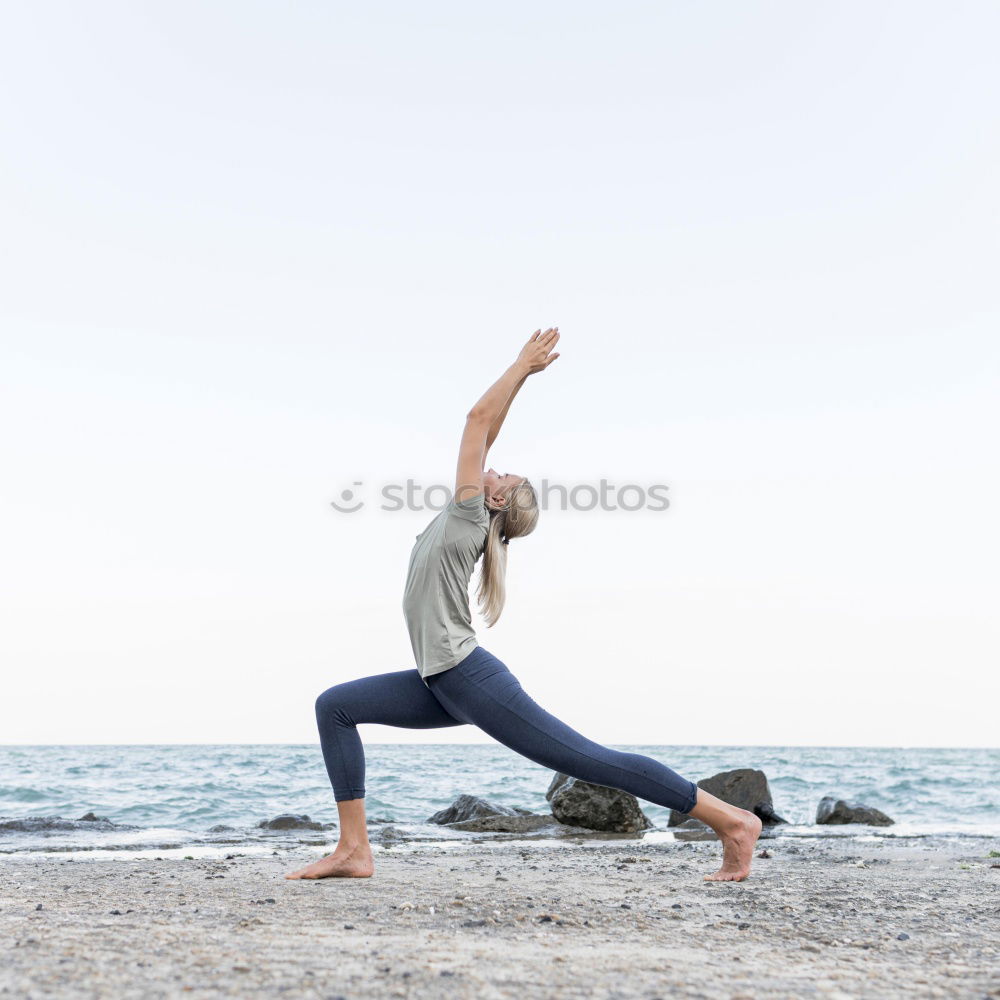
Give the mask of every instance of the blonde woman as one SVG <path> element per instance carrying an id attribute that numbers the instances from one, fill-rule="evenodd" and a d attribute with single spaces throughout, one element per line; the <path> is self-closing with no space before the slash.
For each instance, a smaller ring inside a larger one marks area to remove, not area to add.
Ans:
<path id="1" fill-rule="evenodd" d="M 487 453 L 498 435 L 512 401 L 527 378 L 548 368 L 557 359 L 558 327 L 533 333 L 516 360 L 468 412 L 461 441 L 454 497 L 416 539 L 410 559 L 402 603 L 416 667 L 340 683 L 319 694 L 315 706 L 323 756 L 338 807 L 340 836 L 335 852 L 285 878 L 370 877 L 374 870 L 365 817 L 365 756 L 356 726 L 365 722 L 420 730 L 473 724 L 510 749 L 543 766 L 589 782 L 624 790 L 642 799 L 697 817 L 715 830 L 723 844 L 723 865 L 707 880 L 739 881 L 747 877 L 762 822 L 753 814 L 720 801 L 651 757 L 609 749 L 588 739 L 541 708 L 525 692 L 507 666 L 478 643 L 472 624 L 467 590 L 475 564 L 482 557 L 477 596 L 487 627 L 497 622 L 505 603 L 504 581 L 509 543 L 533 533 L 540 516 L 534 486 L 523 476 L 484 467 Z"/>

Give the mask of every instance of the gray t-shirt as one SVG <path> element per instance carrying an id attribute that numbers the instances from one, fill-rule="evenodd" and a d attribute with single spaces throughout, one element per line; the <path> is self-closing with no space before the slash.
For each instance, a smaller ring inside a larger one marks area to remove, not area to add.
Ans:
<path id="1" fill-rule="evenodd" d="M 480 494 L 458 502 L 453 498 L 416 539 L 410 558 L 402 605 L 417 667 L 422 679 L 457 665 L 478 645 L 471 623 L 468 589 L 473 568 L 484 548 L 490 519 L 484 503 L 484 494 Z"/>

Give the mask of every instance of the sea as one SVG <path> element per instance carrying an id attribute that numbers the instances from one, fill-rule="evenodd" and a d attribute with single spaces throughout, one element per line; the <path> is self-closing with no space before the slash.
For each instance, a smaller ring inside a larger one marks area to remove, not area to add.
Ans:
<path id="1" fill-rule="evenodd" d="M 78 857 L 207 857 L 273 853 L 336 844 L 336 805 L 318 744 L 294 745 L 0 745 L 0 855 L 54 855 Z M 789 821 L 771 832 L 776 838 L 833 837 L 906 840 L 996 838 L 1000 833 L 1000 749 L 975 749 L 617 745 L 618 749 L 651 755 L 694 781 L 739 766 L 762 769 L 768 778 L 776 812 Z M 462 833 L 426 821 L 463 793 L 541 813 L 550 812 L 545 794 L 554 773 L 497 744 L 367 744 L 367 812 L 375 850 L 424 845 L 448 846 L 501 835 Z M 817 803 L 827 794 L 877 807 L 895 820 L 891 827 L 816 826 Z M 676 836 L 667 825 L 669 810 L 643 800 L 639 802 L 654 827 L 640 835 L 608 835 L 622 839 L 669 842 Z M 274 830 L 267 823 L 287 814 L 309 817 L 309 826 Z"/>

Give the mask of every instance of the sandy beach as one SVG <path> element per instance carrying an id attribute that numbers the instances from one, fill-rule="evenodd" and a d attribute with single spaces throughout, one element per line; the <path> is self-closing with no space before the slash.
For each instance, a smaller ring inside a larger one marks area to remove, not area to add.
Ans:
<path id="1" fill-rule="evenodd" d="M 363 880 L 287 881 L 282 875 L 321 854 L 316 850 L 218 860 L 9 857 L 0 868 L 0 993 L 14 997 L 173 997 L 223 996 L 476 998 L 761 997 L 1000 997 L 1000 859 L 990 857 L 982 839 L 961 843 L 811 840 L 760 844 L 752 878 L 743 883 L 706 884 L 701 877 L 715 867 L 717 844 L 701 842 L 650 844 L 631 838 L 589 844 L 485 843 L 394 849 L 376 854 L 376 877 Z"/>

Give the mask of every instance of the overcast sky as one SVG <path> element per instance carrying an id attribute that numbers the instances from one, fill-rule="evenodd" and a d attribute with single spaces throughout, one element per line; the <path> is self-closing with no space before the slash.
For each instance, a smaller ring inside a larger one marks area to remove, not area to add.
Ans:
<path id="1" fill-rule="evenodd" d="M 507 612 L 479 641 L 508 665 L 536 701 L 595 740 L 612 743 L 996 745 L 998 653 L 998 220 L 998 5 L 991 3 L 300 3 L 39 3 L 7 9 L 0 47 L 2 538 L 0 741 L 24 743 L 316 742 L 314 698 L 338 681 L 414 666 L 400 606 L 410 545 L 435 511 L 380 511 L 377 490 L 388 482 L 451 483 L 465 413 L 536 328 L 559 324 L 561 359 L 525 386 L 489 459 L 496 468 L 564 484 L 667 485 L 667 511 L 544 511 L 535 534 L 510 544 Z M 418 733 L 368 726 L 366 740 L 489 741 L 472 727 Z M 350 487 L 366 506 L 340 515 L 329 504 Z"/>

